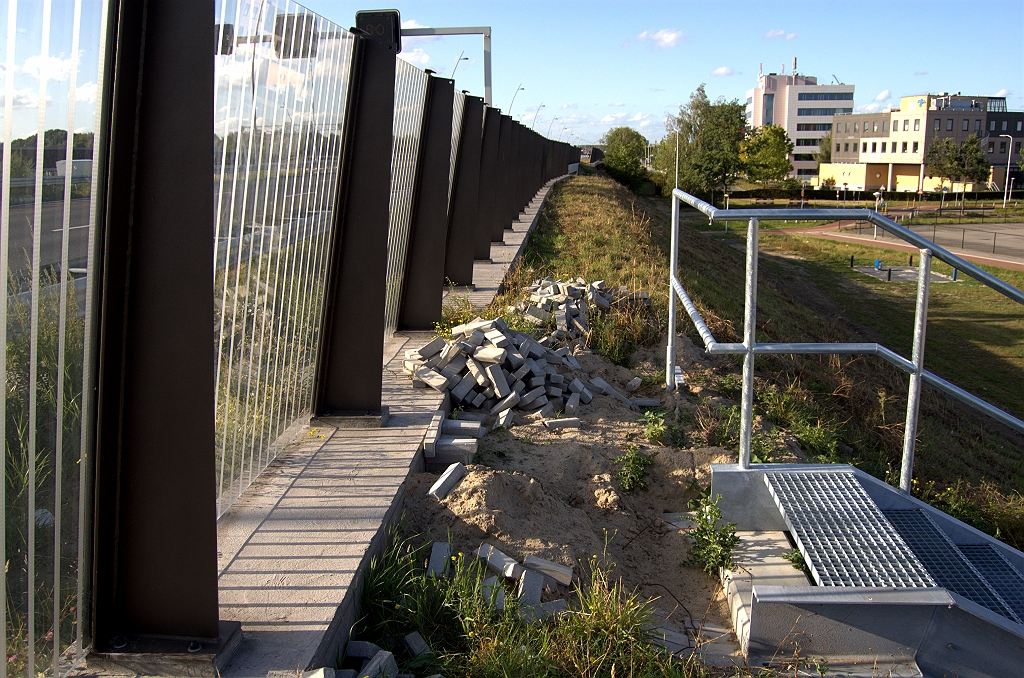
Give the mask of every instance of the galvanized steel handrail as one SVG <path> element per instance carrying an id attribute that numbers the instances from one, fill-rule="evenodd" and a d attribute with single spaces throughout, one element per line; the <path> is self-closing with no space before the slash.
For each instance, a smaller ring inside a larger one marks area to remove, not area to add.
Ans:
<path id="1" fill-rule="evenodd" d="M 924 369 L 923 362 L 931 261 L 934 256 L 1018 303 L 1024 304 L 1024 292 L 1012 286 L 939 246 L 872 210 L 858 209 L 747 209 L 721 210 L 676 188 L 672 195 L 672 224 L 670 254 L 669 326 L 666 367 L 666 385 L 669 392 L 676 387 L 675 368 L 676 305 L 678 298 L 704 342 L 707 353 L 717 355 L 735 354 L 744 355 L 740 433 L 739 466 L 749 468 L 753 418 L 754 382 L 754 355 L 763 354 L 875 355 L 911 375 L 908 402 L 900 485 L 903 492 L 909 492 L 912 477 L 921 384 L 926 382 L 958 400 L 1019 431 L 1024 432 L 1024 422 Z M 760 219 L 779 220 L 859 219 L 871 223 L 920 248 L 921 260 L 919 268 L 913 352 L 910 360 L 878 343 L 757 343 L 755 336 L 756 317 L 758 232 Z M 679 202 L 684 202 L 706 215 L 711 222 L 748 220 L 744 325 L 744 341 L 740 343 L 723 343 L 716 340 L 678 278 Z"/>

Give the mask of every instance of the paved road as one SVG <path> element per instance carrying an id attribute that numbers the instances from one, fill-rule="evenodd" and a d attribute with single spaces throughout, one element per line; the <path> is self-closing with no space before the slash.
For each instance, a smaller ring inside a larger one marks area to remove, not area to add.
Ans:
<path id="1" fill-rule="evenodd" d="M 787 229 L 772 232 L 813 237 L 836 241 L 854 243 L 891 250 L 917 253 L 919 248 L 903 242 L 891 236 L 884 238 L 882 229 L 879 229 L 879 239 L 873 239 L 872 229 L 866 227 L 860 235 L 855 231 L 836 232 L 836 223 L 804 229 Z M 956 246 L 947 246 L 940 237 L 938 244 L 970 262 L 1015 270 L 1024 271 L 1024 258 L 1005 254 L 987 255 Z M 927 237 L 931 234 L 918 231 Z"/>
<path id="2" fill-rule="evenodd" d="M 8 258 L 9 270 L 16 275 L 31 269 L 33 246 L 34 204 L 12 206 L 10 210 L 10 229 Z M 63 231 L 64 205 L 63 201 L 43 203 L 40 224 L 40 260 L 43 268 L 60 264 Z M 85 268 L 87 259 L 90 199 L 86 198 L 71 199 L 69 241 L 69 268 Z"/>

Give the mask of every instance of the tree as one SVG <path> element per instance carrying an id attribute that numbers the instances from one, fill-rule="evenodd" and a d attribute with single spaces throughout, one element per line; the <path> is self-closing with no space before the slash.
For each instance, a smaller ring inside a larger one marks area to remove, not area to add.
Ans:
<path id="1" fill-rule="evenodd" d="M 944 180 L 949 180 L 952 187 L 953 180 L 960 175 L 960 160 L 961 150 L 953 137 L 944 137 L 933 140 L 926 150 L 923 160 L 929 174 L 940 178 L 940 189 Z"/>
<path id="2" fill-rule="evenodd" d="M 818 150 L 813 155 L 818 164 L 819 172 L 821 164 L 827 163 L 831 163 L 832 151 L 832 134 L 830 130 L 819 142 Z"/>
<path id="3" fill-rule="evenodd" d="M 712 103 L 708 98 L 703 83 L 691 96 L 689 102 L 680 108 L 678 116 L 667 116 L 666 121 L 667 134 L 659 144 L 655 156 L 655 168 L 666 171 L 670 177 L 674 177 L 676 137 L 677 130 L 679 137 L 679 165 L 680 187 L 692 193 L 711 193 L 713 198 L 714 191 L 728 188 L 741 174 L 743 167 L 739 152 L 745 123 L 744 114 L 745 107 L 736 100 L 727 101 L 722 97 Z"/>
<path id="4" fill-rule="evenodd" d="M 748 179 L 760 183 L 775 183 L 783 180 L 794 169 L 788 157 L 795 147 L 784 128 L 774 125 L 767 125 L 748 131 L 746 138 L 742 143 L 740 157 L 744 164 Z"/>
<path id="5" fill-rule="evenodd" d="M 606 145 L 604 164 L 610 175 L 617 180 L 633 189 L 637 188 L 646 178 L 646 172 L 642 166 L 642 162 L 646 150 L 647 139 L 631 127 L 617 127 L 609 130 L 601 139 L 601 143 Z"/>

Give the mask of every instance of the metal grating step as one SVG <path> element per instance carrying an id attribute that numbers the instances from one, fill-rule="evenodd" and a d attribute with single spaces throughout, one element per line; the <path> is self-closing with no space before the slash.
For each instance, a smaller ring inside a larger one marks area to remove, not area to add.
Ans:
<path id="1" fill-rule="evenodd" d="M 995 548 L 988 544 L 957 544 L 958 548 L 1020 620 L 1024 620 L 1024 576 Z"/>
<path id="2" fill-rule="evenodd" d="M 1019 619 L 979 572 L 949 538 L 921 509 L 903 510 L 887 510 L 883 512 L 888 519 L 935 579 L 939 585 L 1020 624 Z"/>
<path id="3" fill-rule="evenodd" d="M 937 586 L 936 582 L 871 499 L 852 472 L 797 471 L 765 473 L 765 481 L 816 581 L 820 586 L 921 588 Z"/>

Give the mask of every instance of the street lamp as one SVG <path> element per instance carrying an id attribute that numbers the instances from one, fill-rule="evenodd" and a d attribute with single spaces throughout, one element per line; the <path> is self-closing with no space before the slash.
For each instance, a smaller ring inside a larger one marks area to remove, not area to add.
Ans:
<path id="1" fill-rule="evenodd" d="M 509 116 L 513 115 L 512 114 L 512 106 L 514 105 L 514 101 L 519 91 L 523 91 L 526 89 L 521 86 L 521 82 L 520 85 L 517 89 L 513 96 L 512 101 L 510 104 L 509 111 Z"/>
<path id="2" fill-rule="evenodd" d="M 546 135 L 544 135 L 548 138 L 550 138 L 551 129 L 554 121 L 558 120 L 559 119 L 557 116 L 553 118 L 549 124 L 549 128 Z"/>
<path id="3" fill-rule="evenodd" d="M 462 60 L 469 60 L 469 58 L 463 56 L 465 51 L 461 51 L 459 58 L 456 61 L 456 63 L 452 73 L 451 79 L 455 79 L 454 78 L 455 73 Z"/>
<path id="4" fill-rule="evenodd" d="M 843 208 L 845 209 L 847 205 L 846 206 L 846 202 L 847 196 L 846 198 L 848 184 L 845 181 L 843 184 Z"/>
<path id="5" fill-rule="evenodd" d="M 533 122 L 531 126 L 531 130 L 535 129 L 536 122 L 539 115 L 541 108 L 542 110 L 545 106 L 545 105 L 542 101 L 535 113 Z"/>
<path id="6" fill-rule="evenodd" d="M 1006 209 L 1008 199 L 1006 190 L 1009 185 L 1010 177 L 1009 178 L 1010 168 L 1010 163 L 1012 158 L 1013 148 L 1013 138 L 1009 135 L 1000 135 L 1000 138 L 1009 138 L 1007 153 L 1008 157 L 1007 162 L 1006 174 L 1004 180 L 1004 196 L 1003 209 Z"/>
<path id="7" fill-rule="evenodd" d="M 556 140 L 560 141 L 562 133 L 569 129 L 567 126 L 565 127 L 563 127 L 558 136 L 558 139 Z"/>

